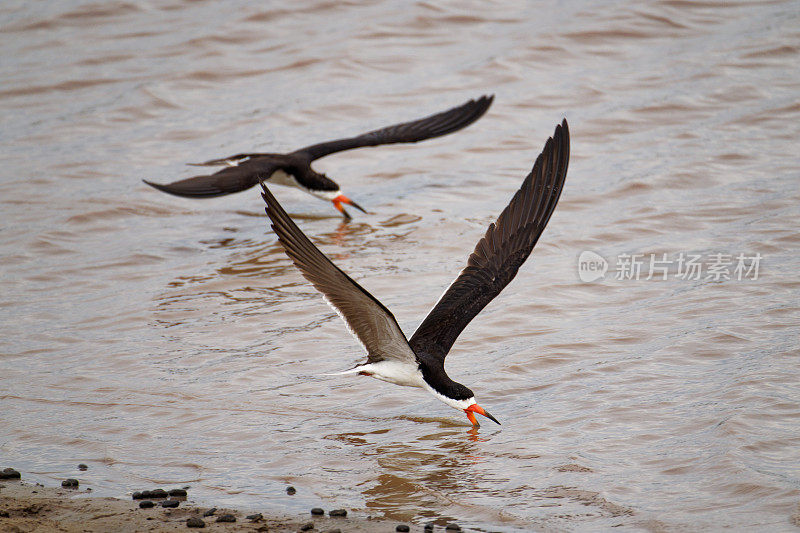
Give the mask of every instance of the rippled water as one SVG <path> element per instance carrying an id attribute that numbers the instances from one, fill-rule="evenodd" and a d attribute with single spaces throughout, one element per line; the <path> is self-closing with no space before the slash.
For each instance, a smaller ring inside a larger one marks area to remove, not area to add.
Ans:
<path id="1" fill-rule="evenodd" d="M 463 526 L 486 530 L 577 529 L 791 529 L 800 498 L 800 375 L 798 371 L 800 164 L 800 3 L 686 1 L 592 3 L 578 2 L 304 2 L 297 9 L 244 2 L 4 2 L 0 7 L 0 121 L 0 273 L 0 461 L 49 484 L 73 474 L 78 461 L 91 466 L 80 478 L 98 494 L 123 495 L 130 489 L 190 484 L 194 498 L 214 503 L 301 513 L 313 504 L 417 523 L 455 519 Z M 162 195 L 141 183 L 142 178 L 165 182 L 193 174 L 186 163 L 252 150 L 283 151 L 437 112 L 484 93 L 498 95 L 487 116 L 463 132 L 425 143 L 345 152 L 316 163 L 371 213 L 344 225 L 330 206 L 294 190 L 274 191 L 316 243 L 388 306 L 409 335 L 467 259 L 468 252 L 520 183 L 556 123 L 567 116 L 572 131 L 572 157 L 565 193 L 538 247 L 513 284 L 466 329 L 447 361 L 450 375 L 469 386 L 503 425 L 470 430 L 465 418 L 423 392 L 350 376 L 324 376 L 361 360 L 360 346 L 281 252 L 267 226 L 257 191 L 198 202 Z M 758 279 L 682 279 L 675 260 L 681 254 L 719 254 L 761 256 Z M 671 262 L 667 279 L 621 278 L 621 254 L 666 255 Z M 578 277 L 578 255 L 588 249 L 610 262 L 605 279 L 585 284 Z M 296 497 L 285 496 L 286 483 L 299 488 Z"/>

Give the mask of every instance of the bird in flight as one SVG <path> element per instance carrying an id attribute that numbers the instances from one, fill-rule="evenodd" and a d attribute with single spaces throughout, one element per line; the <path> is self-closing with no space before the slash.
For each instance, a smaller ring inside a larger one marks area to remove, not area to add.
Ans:
<path id="1" fill-rule="evenodd" d="M 476 121 L 487 111 L 493 100 L 493 95 L 472 100 L 452 109 L 417 120 L 393 125 L 352 137 L 315 144 L 287 154 L 267 153 L 242 153 L 193 165 L 198 166 L 223 166 L 227 167 L 212 174 L 192 177 L 168 184 L 159 184 L 143 180 L 147 184 L 161 191 L 178 196 L 194 198 L 207 198 L 225 195 L 242 191 L 263 181 L 273 184 L 295 187 L 324 200 L 331 201 L 347 220 L 350 216 L 341 204 L 350 205 L 364 212 L 365 210 L 342 193 L 338 184 L 326 176 L 313 170 L 310 164 L 315 160 L 340 151 L 370 146 L 399 143 L 412 143 L 449 134 L 465 127 Z"/>
<path id="2" fill-rule="evenodd" d="M 266 212 L 285 252 L 305 277 L 340 315 L 367 351 L 367 361 L 341 373 L 369 376 L 394 384 L 423 388 L 451 407 L 464 411 L 472 425 L 479 426 L 475 414 L 482 415 L 499 424 L 497 420 L 476 402 L 474 394 L 469 388 L 451 379 L 445 371 L 444 361 L 456 339 L 469 322 L 514 278 L 521 266 L 530 254 L 552 215 L 562 191 L 568 166 L 570 146 L 568 126 L 565 120 L 557 127 L 517 192 L 495 222 L 491 224 L 469 257 L 466 266 L 436 304 L 411 338 L 407 340 L 392 313 L 373 296 L 335 265 L 311 242 L 286 213 L 263 182 L 262 195 L 267 205 Z"/>

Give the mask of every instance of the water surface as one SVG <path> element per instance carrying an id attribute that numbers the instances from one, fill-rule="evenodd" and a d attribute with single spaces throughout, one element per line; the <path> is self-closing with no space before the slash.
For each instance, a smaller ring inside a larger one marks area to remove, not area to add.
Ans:
<path id="1" fill-rule="evenodd" d="M 123 497 L 132 489 L 192 485 L 191 497 L 208 503 L 303 513 L 316 505 L 421 524 L 432 519 L 482 530 L 720 529 L 790 530 L 800 502 L 799 256 L 800 6 L 797 2 L 558 2 L 305 2 L 298 8 L 246 2 L 94 3 L 74 0 L 54 3 L 5 2 L 0 8 L 0 117 L 0 328 L 0 462 L 46 484 L 74 476 L 97 494 Z M 193 174 L 184 164 L 251 150 L 282 151 L 435 113 L 487 92 L 497 96 L 486 117 L 458 134 L 415 145 L 366 149 L 334 155 L 316 163 L 371 213 L 344 225 L 330 206 L 292 189 L 274 191 L 315 243 L 392 310 L 409 336 L 459 270 L 473 246 L 519 185 L 557 122 L 569 119 L 573 153 L 566 188 L 541 242 L 512 285 L 465 330 L 448 359 L 448 372 L 504 423 L 471 430 L 465 418 L 424 393 L 354 376 L 325 376 L 361 360 L 360 345 L 283 255 L 267 225 L 258 191 L 198 202 L 162 195 L 140 180 L 167 182 Z M 666 279 L 617 279 L 620 254 L 681 255 L 762 256 L 758 279 L 682 279 L 672 262 Z M 589 249 L 610 262 L 605 279 L 585 284 L 578 276 L 578 256 Z M 296 497 L 284 495 L 287 483 L 299 488 Z M 91 468 L 77 477 L 79 461 Z"/>

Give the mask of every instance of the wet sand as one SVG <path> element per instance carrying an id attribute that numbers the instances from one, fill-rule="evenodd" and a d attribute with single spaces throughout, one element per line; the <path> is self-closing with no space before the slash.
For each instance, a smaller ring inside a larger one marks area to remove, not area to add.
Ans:
<path id="1" fill-rule="evenodd" d="M 0 531 L 11 533 L 39 531 L 57 531 L 69 533 L 104 532 L 113 531 L 119 533 L 189 531 L 202 529 L 188 526 L 187 521 L 194 517 L 203 520 L 202 531 L 250 532 L 267 531 L 301 531 L 304 527 L 311 531 L 324 532 L 334 531 L 363 532 L 394 531 L 397 523 L 356 516 L 349 516 L 341 518 L 325 516 L 287 516 L 261 509 L 245 510 L 218 508 L 212 516 L 203 516 L 211 507 L 197 505 L 189 499 L 173 509 L 163 508 L 156 499 L 154 508 L 139 508 L 140 501 L 91 496 L 87 490 L 48 487 L 17 480 L 3 480 L 0 484 Z M 218 518 L 228 513 L 236 518 L 236 522 L 217 522 Z M 247 516 L 261 514 L 260 519 L 248 519 Z M 313 529 L 307 527 L 313 522 Z"/>

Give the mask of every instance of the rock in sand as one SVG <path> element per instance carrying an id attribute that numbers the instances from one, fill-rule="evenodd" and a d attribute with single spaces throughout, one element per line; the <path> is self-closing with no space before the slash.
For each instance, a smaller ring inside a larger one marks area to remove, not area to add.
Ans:
<path id="1" fill-rule="evenodd" d="M 203 528 L 205 527 L 205 523 L 201 518 L 197 517 L 192 517 L 188 519 L 186 524 L 188 528 Z"/>
<path id="2" fill-rule="evenodd" d="M 13 468 L 4 468 L 0 473 L 0 479 L 21 479 L 21 474 Z"/>

